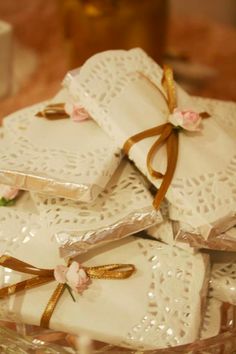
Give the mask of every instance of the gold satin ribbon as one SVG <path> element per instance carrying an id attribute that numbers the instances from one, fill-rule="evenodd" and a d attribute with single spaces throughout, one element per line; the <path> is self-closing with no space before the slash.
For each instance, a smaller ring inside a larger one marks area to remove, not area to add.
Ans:
<path id="1" fill-rule="evenodd" d="M 53 104 L 50 104 L 46 106 L 43 110 L 37 113 L 36 114 L 37 117 L 44 118 L 51 120 L 53 120 L 69 118 L 70 116 L 66 113 L 64 108 L 65 104 L 63 103 L 57 103 Z"/>
<path id="2" fill-rule="evenodd" d="M 146 161 L 149 174 L 155 178 L 162 178 L 162 182 L 154 199 L 153 206 L 158 209 L 165 196 L 173 177 L 176 167 L 178 157 L 179 135 L 181 128 L 175 126 L 169 122 L 166 123 L 139 133 L 129 138 L 125 143 L 123 147 L 123 150 L 127 156 L 132 146 L 142 140 L 150 137 L 159 136 L 159 137 L 151 147 L 147 155 Z M 163 95 L 165 100 L 167 103 L 170 114 L 172 114 L 175 108 L 177 108 L 177 101 L 174 78 L 173 77 L 173 69 L 166 65 L 163 68 L 163 76 L 162 83 L 167 97 L 164 96 L 162 92 L 154 83 L 150 81 L 153 86 Z M 160 147 L 166 143 L 167 155 L 167 165 L 166 172 L 163 174 L 153 168 L 152 162 Z M 207 111 L 199 114 L 202 119 L 210 117 Z"/>
<path id="3" fill-rule="evenodd" d="M 35 277 L 5 287 L 0 289 L 0 299 L 14 294 L 18 292 L 23 290 L 27 290 L 37 286 L 42 285 L 55 280 L 54 275 L 54 269 L 44 269 L 33 266 L 25 262 L 19 260 L 10 256 L 4 255 L 0 257 L 0 265 L 7 268 L 14 270 L 18 272 L 35 275 Z M 107 265 L 98 266 L 92 267 L 83 267 L 86 273 L 89 278 L 98 279 L 124 279 L 128 278 L 133 274 L 135 270 L 135 266 L 131 264 L 109 264 Z M 45 328 L 48 328 L 51 317 L 56 306 L 65 289 L 66 285 L 59 283 L 55 289 L 52 295 L 47 304 L 43 314 L 41 318 L 40 325 Z"/>

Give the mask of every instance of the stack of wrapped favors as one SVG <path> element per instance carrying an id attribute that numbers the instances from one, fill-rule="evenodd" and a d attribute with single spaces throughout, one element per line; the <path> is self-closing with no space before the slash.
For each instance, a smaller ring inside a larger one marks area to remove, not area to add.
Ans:
<path id="1" fill-rule="evenodd" d="M 12 114 L 4 119 L 0 135 L 0 319 L 41 326 L 74 334 L 86 334 L 92 339 L 133 350 L 173 349 L 179 346 L 206 340 L 215 336 L 215 346 L 221 333 L 235 330 L 236 279 L 236 104 L 190 96 L 175 83 L 172 69 L 167 66 L 161 68 L 139 48 L 127 51 L 115 50 L 96 54 L 84 63 L 82 67 L 67 74 L 57 95 L 49 101 L 40 103 Z"/>

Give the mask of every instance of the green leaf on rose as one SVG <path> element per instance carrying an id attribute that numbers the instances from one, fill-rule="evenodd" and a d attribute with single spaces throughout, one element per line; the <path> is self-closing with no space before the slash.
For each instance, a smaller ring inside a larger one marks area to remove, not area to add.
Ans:
<path id="1" fill-rule="evenodd" d="M 74 295 L 73 296 L 72 290 L 68 284 L 65 284 L 65 286 L 67 289 L 69 293 L 72 298 L 73 301 L 76 302 Z"/>
<path id="2" fill-rule="evenodd" d="M 0 206 L 11 206 L 15 204 L 15 200 L 14 199 L 10 200 L 7 199 L 3 197 L 1 198 L 0 199 Z"/>

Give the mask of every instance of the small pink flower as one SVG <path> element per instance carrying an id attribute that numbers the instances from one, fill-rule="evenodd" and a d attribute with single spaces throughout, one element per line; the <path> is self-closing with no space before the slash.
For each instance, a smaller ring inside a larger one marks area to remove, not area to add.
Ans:
<path id="1" fill-rule="evenodd" d="M 199 114 L 193 111 L 189 110 L 181 110 L 177 108 L 175 108 L 173 112 L 169 117 L 169 122 L 173 124 L 174 126 L 181 127 L 186 130 L 191 131 L 198 131 L 200 130 L 201 118 Z"/>
<path id="2" fill-rule="evenodd" d="M 19 191 L 19 189 L 6 185 L 2 184 L 0 184 L 0 198 L 5 198 L 7 200 L 13 200 L 18 195 Z"/>
<path id="3" fill-rule="evenodd" d="M 75 291 L 79 292 L 83 292 L 88 286 L 89 282 L 90 284 L 90 279 L 87 275 L 85 271 L 81 266 L 79 263 L 74 261 L 71 264 L 66 275 L 68 285 Z"/>
<path id="4" fill-rule="evenodd" d="M 65 284 L 66 282 L 66 275 L 68 268 L 66 266 L 62 265 L 59 265 L 55 267 L 54 272 L 54 276 L 57 282 L 58 281 L 60 283 Z"/>
<path id="5" fill-rule="evenodd" d="M 87 275 L 85 271 L 81 266 L 79 263 L 74 261 L 74 263 L 73 261 L 69 267 L 67 267 L 62 265 L 56 266 L 55 270 L 54 271 L 54 276 L 56 280 L 60 283 L 66 284 L 74 291 L 80 293 L 84 291 L 88 286 L 90 282 L 90 278 Z"/>
<path id="6" fill-rule="evenodd" d="M 81 121 L 85 120 L 89 118 L 89 115 L 87 111 L 78 103 L 69 103 L 69 102 L 65 104 L 65 110 L 67 114 L 71 117 L 73 121 Z"/>

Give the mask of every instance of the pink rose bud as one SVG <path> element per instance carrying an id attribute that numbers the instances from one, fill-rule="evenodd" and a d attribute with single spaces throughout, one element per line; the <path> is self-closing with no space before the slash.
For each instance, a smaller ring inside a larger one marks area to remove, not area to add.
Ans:
<path id="1" fill-rule="evenodd" d="M 199 131 L 200 129 L 201 119 L 200 115 L 196 112 L 189 110 L 181 110 L 177 108 L 175 108 L 173 112 L 169 117 L 169 122 L 173 124 L 175 126 L 180 127 L 186 130 L 191 131 Z"/>
<path id="2" fill-rule="evenodd" d="M 55 267 L 54 272 L 54 276 L 56 281 L 60 283 L 65 284 L 66 282 L 66 275 L 68 268 L 65 266 L 63 265 L 59 265 Z"/>
<path id="3" fill-rule="evenodd" d="M 67 280 L 67 284 L 75 291 L 79 292 L 80 293 L 87 289 L 89 282 L 90 284 L 90 279 L 87 275 L 85 271 L 81 266 L 80 264 L 74 261 L 75 262 L 72 262 L 67 272 L 66 276 Z"/>
<path id="4" fill-rule="evenodd" d="M 56 280 L 60 283 L 65 284 L 65 283 L 74 291 L 79 293 L 83 292 L 87 288 L 90 283 L 90 279 L 84 270 L 79 263 L 74 261 L 69 267 L 67 267 L 63 265 L 59 265 L 55 267 L 54 272 L 54 276 Z"/>
<path id="5" fill-rule="evenodd" d="M 78 103 L 66 103 L 65 106 L 65 110 L 67 114 L 71 117 L 73 121 L 81 121 L 85 120 L 89 118 L 89 115 L 87 111 Z"/>
<path id="6" fill-rule="evenodd" d="M 2 184 L 0 184 L 0 198 L 5 198 L 7 200 L 13 200 L 18 195 L 19 191 L 19 189 L 6 185 Z"/>

